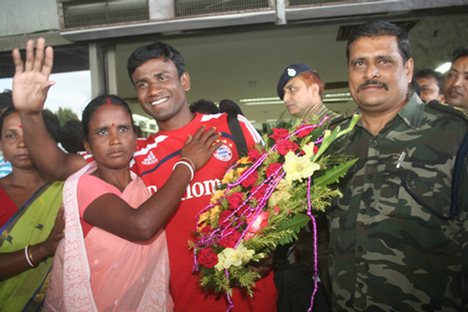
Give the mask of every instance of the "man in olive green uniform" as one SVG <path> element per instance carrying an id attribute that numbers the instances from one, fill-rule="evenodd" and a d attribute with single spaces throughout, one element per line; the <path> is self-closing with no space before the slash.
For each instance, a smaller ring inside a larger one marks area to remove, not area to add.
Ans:
<path id="1" fill-rule="evenodd" d="M 277 93 L 279 97 L 284 103 L 290 115 L 308 121 L 312 118 L 327 116 L 332 120 L 343 117 L 329 109 L 323 103 L 324 83 L 317 71 L 313 70 L 309 65 L 302 63 L 288 65 L 283 71 L 279 79 L 277 86 Z"/>
<path id="2" fill-rule="evenodd" d="M 275 260 L 276 267 L 275 276 L 275 281 L 278 291 L 278 312 L 284 312 L 306 311 L 309 307 L 312 294 L 314 290 L 314 247 L 313 234 L 309 227 L 302 229 L 295 244 L 278 248 Z M 290 64 L 283 70 L 277 85 L 277 93 L 280 99 L 284 101 L 285 106 L 291 116 L 310 122 L 318 121 L 327 116 L 333 124 L 343 119 L 342 115 L 335 113 L 323 104 L 324 83 L 317 72 L 305 63 Z M 315 220 L 317 229 L 318 265 L 320 284 L 313 311 L 328 311 L 330 307 L 328 295 L 330 288 L 330 282 L 328 276 L 328 228 L 325 214 L 315 215 Z"/>
<path id="3" fill-rule="evenodd" d="M 466 151 L 460 151 L 462 145 L 466 150 L 468 123 L 462 112 L 433 102 L 426 106 L 409 88 L 413 74 L 413 62 L 410 43 L 406 33 L 394 24 L 378 21 L 361 25 L 351 35 L 347 45 L 349 89 L 359 108 L 360 120 L 353 131 L 338 140 L 332 148 L 332 152 L 356 156 L 359 160 L 342 181 L 344 195 L 328 213 L 330 229 L 330 276 L 332 283 L 332 302 L 335 311 L 468 311 L 468 176 Z M 347 121 L 341 127 L 346 127 Z"/>

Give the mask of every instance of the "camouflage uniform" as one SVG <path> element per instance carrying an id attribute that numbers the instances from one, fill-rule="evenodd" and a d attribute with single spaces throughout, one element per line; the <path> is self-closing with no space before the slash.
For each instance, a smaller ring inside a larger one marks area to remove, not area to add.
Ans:
<path id="1" fill-rule="evenodd" d="M 459 210 L 455 217 L 450 216 L 452 173 L 457 152 L 468 129 L 467 119 L 460 113 L 438 104 L 424 105 L 417 96 L 413 95 L 402 110 L 374 137 L 359 123 L 351 133 L 339 139 L 332 147 L 331 152 L 357 156 L 360 160 L 342 181 L 343 196 L 333 208 L 328 210 L 330 233 L 329 266 L 332 285 L 332 303 L 334 311 L 468 311 L 468 175 L 466 159 L 463 167 L 463 178 L 459 196 Z"/>
<path id="2" fill-rule="evenodd" d="M 332 124 L 335 123 L 335 120 L 340 120 L 345 117 L 344 116 L 335 112 L 331 110 L 326 106 L 321 104 L 317 110 L 318 111 L 310 110 L 312 111 L 306 113 L 306 117 L 304 119 L 309 122 L 309 116 L 312 116 L 312 118 L 317 118 L 318 115 L 319 119 L 323 118 L 324 116 L 328 116 L 332 122 Z"/>

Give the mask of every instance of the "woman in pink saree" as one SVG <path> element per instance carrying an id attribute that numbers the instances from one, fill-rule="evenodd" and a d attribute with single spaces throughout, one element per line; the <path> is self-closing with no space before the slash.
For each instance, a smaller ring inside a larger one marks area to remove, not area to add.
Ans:
<path id="1" fill-rule="evenodd" d="M 162 188 L 150 196 L 142 180 L 128 169 L 136 144 L 136 136 L 130 110 L 125 101 L 118 96 L 98 96 L 89 103 L 84 111 L 82 120 L 85 137 L 85 146 L 88 152 L 93 155 L 94 161 L 79 170 L 66 180 L 63 194 L 65 221 L 65 237 L 58 246 L 54 260 L 50 282 L 46 297 L 45 310 L 56 311 L 172 311 L 173 305 L 169 290 L 169 266 L 164 226 L 178 207 L 178 203 L 195 171 L 204 165 L 219 145 L 216 141 L 219 135 L 212 129 L 208 130 L 200 129 L 194 137 L 189 137 L 181 152 L 182 160 L 174 166 L 172 176 Z"/>

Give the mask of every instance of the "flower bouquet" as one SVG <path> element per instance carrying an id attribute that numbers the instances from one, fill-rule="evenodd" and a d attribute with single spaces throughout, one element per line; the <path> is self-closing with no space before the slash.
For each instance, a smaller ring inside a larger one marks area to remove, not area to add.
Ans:
<path id="1" fill-rule="evenodd" d="M 249 150 L 248 156 L 241 158 L 227 171 L 209 205 L 198 214 L 196 238 L 190 244 L 194 252 L 194 270 L 199 272 L 201 286 L 215 292 L 226 294 L 229 302 L 233 287 L 243 288 L 252 297 L 255 283 L 261 276 L 253 269 L 252 264 L 261 260 L 271 253 L 280 245 L 288 244 L 296 240 L 299 232 L 310 220 L 314 221 L 313 214 L 326 209 L 330 204 L 332 198 L 341 196 L 340 191 L 331 185 L 338 181 L 357 160 L 340 156 L 323 154 L 333 141 L 351 130 L 360 117 L 354 116 L 348 129 L 342 130 L 338 127 L 332 130 L 327 130 L 329 117 L 310 124 L 297 121 L 293 122 L 290 128 L 274 128 L 271 135 L 264 137 L 265 145 Z"/>

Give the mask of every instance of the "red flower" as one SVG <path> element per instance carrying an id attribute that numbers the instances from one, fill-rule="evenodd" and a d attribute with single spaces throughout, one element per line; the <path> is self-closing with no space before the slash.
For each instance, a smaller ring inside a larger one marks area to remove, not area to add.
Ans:
<path id="1" fill-rule="evenodd" d="M 230 210 L 234 210 L 240 206 L 244 200 L 244 196 L 243 193 L 239 192 L 235 192 L 227 197 L 228 205 L 229 203 L 229 208 Z"/>
<path id="2" fill-rule="evenodd" d="M 218 262 L 218 257 L 216 253 L 210 248 L 202 248 L 198 253 L 198 260 L 200 264 L 208 268 L 213 268 Z"/>
<path id="3" fill-rule="evenodd" d="M 219 219 L 218 224 L 220 225 L 226 221 L 227 221 L 228 217 L 232 214 L 232 211 L 228 210 L 223 210 L 219 215 Z"/>
<path id="4" fill-rule="evenodd" d="M 207 234 L 212 230 L 211 227 L 212 226 L 206 225 L 208 226 L 205 226 L 199 231 L 203 234 Z"/>
<path id="5" fill-rule="evenodd" d="M 278 154 L 285 156 L 289 151 L 291 151 L 295 152 L 299 147 L 297 143 L 291 142 L 287 140 L 284 140 L 277 143 Z"/>
<path id="6" fill-rule="evenodd" d="M 273 128 L 272 131 L 273 133 L 268 137 L 272 138 L 275 142 L 277 142 L 284 139 L 289 135 L 289 131 L 283 128 Z"/>
<path id="7" fill-rule="evenodd" d="M 268 185 L 264 184 L 261 186 L 253 187 L 251 193 L 254 194 L 253 197 L 255 200 L 256 198 L 257 203 L 262 199 L 266 191 L 267 186 Z M 253 193 L 255 192 L 255 194 Z"/>
<path id="8" fill-rule="evenodd" d="M 248 151 L 248 157 L 254 162 L 259 159 L 262 154 L 263 153 L 261 153 L 256 149 L 252 149 Z"/>
<path id="9" fill-rule="evenodd" d="M 258 174 L 256 171 L 252 171 L 254 172 L 251 172 L 241 184 L 244 188 L 248 188 L 252 186 L 257 182 L 258 178 Z"/>
<path id="10" fill-rule="evenodd" d="M 226 248 L 233 248 L 237 243 L 241 236 L 241 234 L 237 231 L 233 231 L 233 232 L 224 237 L 219 240 L 218 244 Z"/>
<path id="11" fill-rule="evenodd" d="M 251 209 L 252 209 L 251 206 L 248 205 L 244 205 L 243 207 L 236 212 L 236 216 L 240 218 L 237 220 L 237 224 L 244 224 L 245 222 L 245 218 L 242 218 L 247 214 L 248 214 Z"/>
<path id="12" fill-rule="evenodd" d="M 304 124 L 306 125 L 302 125 L 298 130 L 297 135 L 298 138 L 302 138 L 310 134 L 315 128 L 316 127 L 309 124 Z M 311 128 L 308 128 L 309 127 Z"/>
<path id="13" fill-rule="evenodd" d="M 266 177 L 268 178 L 278 170 L 278 169 L 283 166 L 279 163 L 273 163 L 269 165 L 266 170 Z"/>

